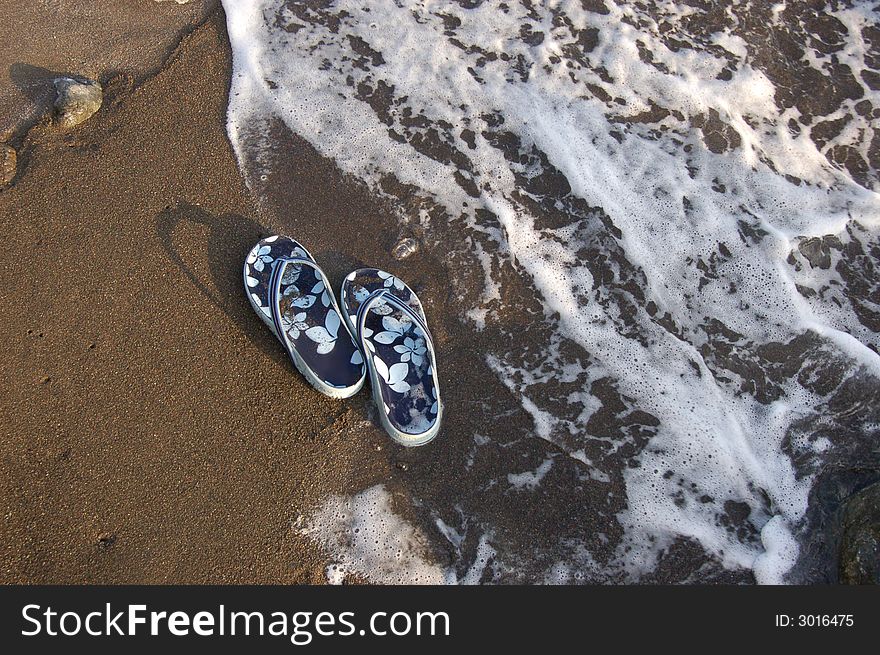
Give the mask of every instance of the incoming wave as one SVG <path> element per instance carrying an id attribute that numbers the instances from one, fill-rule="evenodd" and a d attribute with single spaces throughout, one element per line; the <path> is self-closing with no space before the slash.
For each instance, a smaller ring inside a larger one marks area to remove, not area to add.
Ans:
<path id="1" fill-rule="evenodd" d="M 651 580 L 666 553 L 697 547 L 715 570 L 747 572 L 761 583 L 811 579 L 798 563 L 810 549 L 810 498 L 824 470 L 875 460 L 880 426 L 880 195 L 880 28 L 873 2 L 661 2 L 565 1 L 340 1 L 224 0 L 235 63 L 228 115 L 229 135 L 251 186 L 259 192 L 274 119 L 395 205 L 426 247 L 450 252 L 460 318 L 474 335 L 489 330 L 500 336 L 484 359 L 534 420 L 525 438 L 550 442 L 554 454 L 531 470 L 475 466 L 461 472 L 472 489 L 504 488 L 502 493 L 538 496 L 546 485 L 591 485 L 606 497 L 600 508 L 565 508 L 573 518 L 551 544 L 500 529 L 478 499 L 427 509 L 429 516 L 460 516 L 458 528 L 437 517 L 428 536 L 395 520 L 389 537 L 377 523 L 367 544 L 341 538 L 354 516 L 388 515 L 388 498 L 380 486 L 345 501 L 366 510 L 335 511 L 337 497 L 308 526 L 349 570 L 387 580 L 556 581 Z M 453 563 L 436 570 L 414 555 L 398 559 L 368 550 L 394 549 L 400 538 L 451 543 Z M 495 440 L 490 425 L 475 425 L 470 449 L 477 454 Z M 564 461 L 574 478 L 553 477 Z M 714 573 L 702 568 L 691 579 L 708 580 Z M 466 526 L 474 547 L 462 548 Z"/>

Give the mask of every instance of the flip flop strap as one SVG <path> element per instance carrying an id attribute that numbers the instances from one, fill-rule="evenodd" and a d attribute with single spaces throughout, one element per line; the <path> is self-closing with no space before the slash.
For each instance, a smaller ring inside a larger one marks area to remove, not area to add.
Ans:
<path id="1" fill-rule="evenodd" d="M 372 306 L 383 300 L 395 306 L 413 321 L 423 332 L 431 350 L 434 351 L 433 340 L 427 326 L 420 316 L 406 303 L 395 296 L 386 289 L 379 289 L 370 294 L 359 307 L 357 317 L 356 327 L 359 344 L 366 353 L 365 338 L 363 335 L 363 331 L 367 315 Z"/>
<path id="2" fill-rule="evenodd" d="M 288 265 L 303 265 L 308 266 L 317 271 L 325 285 L 326 290 L 333 306 L 341 316 L 340 310 L 330 289 L 327 276 L 317 263 L 310 259 L 294 257 L 280 257 L 275 259 L 269 286 L 270 312 L 276 331 L 286 350 L 289 350 L 287 339 L 282 337 L 284 333 L 281 323 L 280 304 L 280 289 L 284 273 Z"/>

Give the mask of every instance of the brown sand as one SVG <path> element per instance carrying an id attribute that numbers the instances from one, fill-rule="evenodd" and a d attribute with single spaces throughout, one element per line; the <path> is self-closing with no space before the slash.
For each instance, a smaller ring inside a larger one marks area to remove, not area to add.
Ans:
<path id="1" fill-rule="evenodd" d="M 219 0 L 191 0 L 186 4 L 148 0 L 103 0 L 99 2 L 78 2 L 74 0 L 31 0 L 24 2 L 9 1 L 4 3 L 0 25 L 0 114 L 0 142 L 16 137 L 48 109 L 54 99 L 52 78 L 62 75 L 78 75 L 103 80 L 119 74 L 138 82 L 157 70 L 176 46 L 182 35 L 195 27 L 215 8 Z"/>
<path id="2" fill-rule="evenodd" d="M 335 487 L 346 472 L 346 457 L 331 428 L 353 421 L 352 409 L 310 392 L 249 308 L 241 291 L 240 264 L 249 247 L 265 231 L 243 185 L 223 128 L 230 63 L 221 11 L 182 44 L 163 71 L 135 91 L 111 98 L 94 118 L 65 137 L 49 129 L 33 129 L 27 145 L 30 156 L 14 187 L 0 193 L 0 213 L 4 218 L 2 303 L 3 327 L 0 464 L 0 514 L 3 518 L 0 578 L 3 582 L 280 582 L 319 580 L 321 559 L 290 530 L 298 509 Z"/>

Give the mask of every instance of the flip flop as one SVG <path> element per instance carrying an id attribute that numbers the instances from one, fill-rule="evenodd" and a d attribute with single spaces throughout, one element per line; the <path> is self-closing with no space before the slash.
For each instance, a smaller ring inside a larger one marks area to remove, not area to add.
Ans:
<path id="1" fill-rule="evenodd" d="M 245 261 L 243 271 L 246 294 L 256 313 L 282 344 L 296 367 L 315 389 L 333 398 L 347 398 L 358 392 L 365 382 L 366 370 L 361 353 L 344 321 L 327 277 L 306 248 L 292 238 L 284 236 L 271 236 L 260 241 L 251 249 Z"/>
<path id="2" fill-rule="evenodd" d="M 354 271 L 344 279 L 341 291 L 341 302 L 344 320 L 363 351 L 372 386 L 373 398 L 378 408 L 382 425 L 392 438 L 406 446 L 422 445 L 432 440 L 439 431 L 443 411 L 436 368 L 436 354 L 422 305 L 414 291 L 403 282 L 389 273 L 376 269 L 368 268 Z"/>

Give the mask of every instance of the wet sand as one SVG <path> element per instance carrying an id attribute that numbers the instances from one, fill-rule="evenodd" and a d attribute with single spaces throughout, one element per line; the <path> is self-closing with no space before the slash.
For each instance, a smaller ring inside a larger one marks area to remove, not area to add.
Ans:
<path id="1" fill-rule="evenodd" d="M 5 3 L 3 20 L 0 24 L 0 113 L 0 141 L 20 137 L 53 99 L 54 91 L 51 82 L 52 78 L 74 74 L 95 78 L 122 76 L 134 82 L 141 82 L 159 69 L 184 35 L 196 27 L 218 4 L 220 0 L 190 0 L 184 5 L 169 0 L 134 2 L 127 0 L 105 0 L 100 3 L 84 3 L 67 0 L 42 0 L 38 2 Z"/>
<path id="2" fill-rule="evenodd" d="M 0 581 L 20 583 L 294 582 L 318 580 L 320 557 L 289 529 L 299 507 L 340 483 L 352 451 L 334 439 L 334 426 L 350 422 L 357 412 L 309 392 L 251 310 L 241 292 L 240 263 L 254 241 L 267 231 L 241 180 L 225 132 L 224 121 L 230 64 L 222 12 L 215 11 L 208 22 L 186 39 L 161 71 L 135 90 L 109 91 L 101 112 L 66 136 L 37 126 L 26 141 L 27 161 L 14 186 L 0 193 L 0 213 L 4 218 L 2 306 L 3 317 L 0 507 L 4 534 Z"/>

